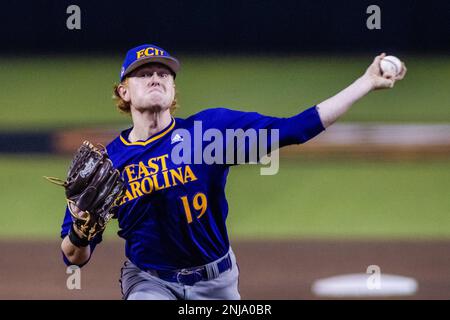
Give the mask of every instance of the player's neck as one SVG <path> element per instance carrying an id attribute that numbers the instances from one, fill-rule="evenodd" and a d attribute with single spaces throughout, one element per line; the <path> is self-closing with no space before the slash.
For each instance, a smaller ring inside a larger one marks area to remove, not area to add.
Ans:
<path id="1" fill-rule="evenodd" d="M 159 112 L 155 112 L 145 111 L 143 112 L 135 110 L 132 110 L 133 128 L 130 133 L 128 138 L 130 142 L 143 141 L 158 133 L 170 124 L 172 118 L 169 109 Z"/>

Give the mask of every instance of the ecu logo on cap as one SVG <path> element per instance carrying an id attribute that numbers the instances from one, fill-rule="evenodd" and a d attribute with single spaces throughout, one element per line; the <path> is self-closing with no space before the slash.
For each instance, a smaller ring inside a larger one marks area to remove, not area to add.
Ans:
<path id="1" fill-rule="evenodd" d="M 164 56 L 165 52 L 162 50 L 157 48 L 151 47 L 147 47 L 147 48 L 140 50 L 136 52 L 137 59 L 139 59 L 143 57 L 152 56 Z"/>

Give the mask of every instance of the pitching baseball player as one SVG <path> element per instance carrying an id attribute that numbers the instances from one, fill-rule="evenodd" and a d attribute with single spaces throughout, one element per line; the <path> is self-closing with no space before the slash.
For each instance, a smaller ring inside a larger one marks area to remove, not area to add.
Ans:
<path id="1" fill-rule="evenodd" d="M 231 163 L 202 163 L 187 161 L 180 163 L 172 158 L 173 150 L 181 143 L 187 143 L 188 135 L 194 135 L 195 124 L 201 123 L 203 130 L 212 129 L 225 135 L 226 129 L 277 129 L 279 133 L 279 147 L 306 142 L 322 132 L 348 110 L 352 104 L 373 90 L 393 87 L 395 82 L 405 77 L 406 69 L 405 64 L 397 76 L 383 76 L 380 70 L 380 61 L 385 54 L 378 55 L 362 76 L 336 95 L 289 118 L 279 118 L 221 108 L 206 109 L 185 119 L 173 118 L 173 111 L 176 106 L 175 89 L 175 78 L 180 68 L 180 62 L 163 49 L 151 44 L 144 44 L 128 51 L 120 73 L 120 82 L 115 89 L 119 109 L 131 115 L 132 127 L 124 131 L 107 146 L 107 152 L 115 168 L 120 171 L 126 190 L 116 215 L 120 229 L 118 233 L 126 242 L 125 248 L 126 260 L 122 269 L 120 282 L 124 299 L 240 299 L 238 288 L 239 272 L 227 233 L 226 222 L 228 208 L 225 192 L 226 181 Z M 63 257 L 66 263 L 82 266 L 88 262 L 96 245 L 102 241 L 101 232 L 89 240 L 73 227 L 73 218 L 67 208 L 61 232 Z M 75 207 L 71 209 L 81 216 L 83 212 Z M 200 147 L 192 143 L 192 149 Z"/>

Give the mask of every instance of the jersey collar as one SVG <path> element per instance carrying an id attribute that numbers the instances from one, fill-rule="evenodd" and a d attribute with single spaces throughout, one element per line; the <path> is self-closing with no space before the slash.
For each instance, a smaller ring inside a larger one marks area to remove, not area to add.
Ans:
<path id="1" fill-rule="evenodd" d="M 128 135 L 131 130 L 132 129 L 128 129 L 124 131 L 120 134 L 120 139 L 123 144 L 127 146 L 145 146 L 161 138 L 171 131 L 174 128 L 175 124 L 175 118 L 172 117 L 172 119 L 169 125 L 161 131 L 158 133 L 153 135 L 147 139 L 148 140 L 142 141 L 130 142 L 128 139 Z"/>

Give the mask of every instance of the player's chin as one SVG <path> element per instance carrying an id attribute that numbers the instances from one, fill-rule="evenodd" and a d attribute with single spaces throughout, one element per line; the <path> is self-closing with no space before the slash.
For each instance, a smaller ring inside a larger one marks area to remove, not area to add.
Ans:
<path id="1" fill-rule="evenodd" d="M 164 99 L 151 99 L 151 100 L 143 102 L 142 104 L 141 111 L 162 112 L 169 109 L 170 109 L 170 104 Z"/>
<path id="2" fill-rule="evenodd" d="M 170 98 L 167 94 L 164 94 L 159 92 L 155 92 L 148 95 L 148 96 L 146 100 L 147 104 L 150 105 L 160 105 L 161 107 L 168 106 L 166 105 L 170 106 L 171 101 L 170 100 L 169 102 Z"/>

